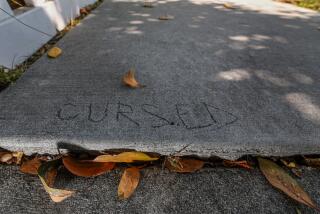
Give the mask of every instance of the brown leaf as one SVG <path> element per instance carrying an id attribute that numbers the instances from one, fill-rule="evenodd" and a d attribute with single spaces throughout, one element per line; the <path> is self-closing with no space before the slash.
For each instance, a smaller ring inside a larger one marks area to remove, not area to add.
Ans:
<path id="1" fill-rule="evenodd" d="M 41 161 L 39 158 L 36 157 L 30 160 L 24 161 L 23 161 L 22 165 L 20 167 L 20 171 L 24 173 L 35 175 L 39 174 L 38 173 L 38 169 L 40 166 L 42 162 Z"/>
<path id="2" fill-rule="evenodd" d="M 56 58 L 61 55 L 62 51 L 61 49 L 57 47 L 54 47 L 49 50 L 47 56 L 48 54 L 48 57 L 52 58 Z"/>
<path id="3" fill-rule="evenodd" d="M 310 166 L 320 168 L 320 158 L 305 158 L 306 163 Z"/>
<path id="4" fill-rule="evenodd" d="M 140 172 L 139 168 L 136 167 L 126 168 L 125 170 L 120 181 L 118 188 L 118 197 L 121 199 L 126 199 L 130 197 L 134 192 L 138 185 L 140 178 Z"/>
<path id="5" fill-rule="evenodd" d="M 132 88 L 141 88 L 146 86 L 140 84 L 140 82 L 139 84 L 135 78 L 135 71 L 134 69 L 130 69 L 123 77 L 123 80 L 122 80 L 124 84 Z"/>
<path id="6" fill-rule="evenodd" d="M 162 20 L 170 20 L 174 19 L 174 17 L 169 15 L 165 15 L 161 16 L 157 19 Z"/>
<path id="7" fill-rule="evenodd" d="M 80 14 L 83 15 L 88 15 L 89 13 L 87 9 L 85 8 L 81 8 L 80 10 Z"/>
<path id="8" fill-rule="evenodd" d="M 153 8 L 155 6 L 151 3 L 153 2 L 147 2 L 145 1 L 143 5 L 143 7 L 149 8 Z"/>
<path id="9" fill-rule="evenodd" d="M 7 152 L 0 152 L 0 162 L 4 163 L 8 163 L 12 160 L 13 156 L 11 153 Z"/>
<path id="10" fill-rule="evenodd" d="M 130 163 L 136 161 L 153 161 L 159 159 L 151 157 L 144 153 L 140 152 L 124 152 L 117 155 L 101 155 L 95 158 L 94 161 L 97 162 L 119 162 Z"/>
<path id="11" fill-rule="evenodd" d="M 239 167 L 247 169 L 252 169 L 252 168 L 248 163 L 248 162 L 244 160 L 242 161 L 236 161 L 228 160 L 224 160 L 223 163 L 224 166 L 229 167 Z"/>
<path id="12" fill-rule="evenodd" d="M 51 168 L 51 170 L 50 168 L 46 174 L 45 180 L 47 184 L 49 187 L 53 187 L 58 171 L 57 168 Z"/>
<path id="13" fill-rule="evenodd" d="M 200 160 L 195 159 L 191 159 L 176 157 L 167 157 L 165 161 L 165 165 L 170 171 L 182 173 L 189 173 L 194 172 L 204 167 L 204 162 Z"/>
<path id="14" fill-rule="evenodd" d="M 276 188 L 282 191 L 290 197 L 297 201 L 317 210 L 320 211 L 320 210 L 310 197 L 291 176 L 286 173 L 283 169 L 273 162 L 269 160 L 261 158 L 258 158 L 259 165 L 262 172 L 270 183 L 272 185 Z"/>
<path id="15" fill-rule="evenodd" d="M 56 189 L 49 186 L 46 182 L 46 177 L 51 175 L 46 175 L 53 169 L 51 168 L 55 168 L 55 169 L 59 166 L 60 162 L 59 158 L 58 160 L 50 161 L 44 163 L 39 167 L 38 171 L 38 175 L 46 191 L 49 195 L 51 199 L 55 202 L 60 202 L 73 195 L 74 193 L 74 191 L 60 189 Z"/>
<path id="16" fill-rule="evenodd" d="M 75 175 L 84 177 L 88 177 L 97 176 L 103 174 L 108 171 L 112 170 L 115 166 L 115 163 L 105 162 L 96 162 L 89 160 L 77 160 L 73 158 L 66 156 L 68 157 L 63 157 L 63 163 L 66 168 L 72 173 Z"/>

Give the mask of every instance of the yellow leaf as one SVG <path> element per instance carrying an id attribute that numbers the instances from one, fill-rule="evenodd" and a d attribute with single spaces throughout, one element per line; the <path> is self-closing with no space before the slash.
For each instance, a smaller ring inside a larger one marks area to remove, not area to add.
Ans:
<path id="1" fill-rule="evenodd" d="M 49 195 L 52 200 L 53 201 L 57 203 L 62 201 L 71 196 L 74 194 L 74 191 L 65 190 L 61 189 L 55 189 L 48 186 L 43 178 L 39 176 L 40 179 L 46 191 Z"/>
<path id="2" fill-rule="evenodd" d="M 296 166 L 295 162 L 287 162 L 286 160 L 282 159 L 279 160 L 287 167 L 290 168 L 296 168 Z"/>
<path id="3" fill-rule="evenodd" d="M 23 152 L 19 151 L 17 152 L 13 152 L 12 154 L 14 158 L 15 156 L 16 160 L 16 162 L 15 160 L 16 164 L 20 164 L 23 156 L 25 154 Z"/>
<path id="4" fill-rule="evenodd" d="M 115 166 L 115 163 L 105 162 L 94 162 L 90 160 L 84 160 L 80 161 L 70 157 L 63 157 L 63 163 L 66 168 L 72 173 L 78 176 L 87 177 L 97 176 L 103 174 L 108 171 L 112 170 Z"/>
<path id="5" fill-rule="evenodd" d="M 276 188 L 282 191 L 290 197 L 297 201 L 317 210 L 320 211 L 320 210 L 310 197 L 291 176 L 286 173 L 283 169 L 273 162 L 269 160 L 261 158 L 258 158 L 260 169 L 270 183 L 272 185 Z"/>
<path id="6" fill-rule="evenodd" d="M 224 7 L 228 9 L 235 9 L 234 5 L 233 5 L 229 3 L 227 3 L 223 4 Z"/>
<path id="7" fill-rule="evenodd" d="M 122 80 L 124 84 L 132 88 L 139 88 L 146 87 L 138 83 L 136 79 L 135 78 L 135 73 L 134 69 L 130 69 L 123 77 L 123 80 Z"/>
<path id="8" fill-rule="evenodd" d="M 153 158 L 144 153 L 140 152 L 124 152 L 117 155 L 101 155 L 99 156 L 94 159 L 95 162 L 121 162 L 130 163 L 136 161 L 153 161 L 159 159 L 157 158 Z"/>
<path id="9" fill-rule="evenodd" d="M 200 160 L 194 159 L 185 158 L 175 157 L 167 157 L 165 161 L 165 165 L 170 171 L 182 173 L 189 173 L 194 172 L 204 167 L 204 162 Z"/>
<path id="10" fill-rule="evenodd" d="M 74 193 L 74 191 L 59 189 L 57 189 L 50 187 L 49 186 L 46 182 L 47 173 L 54 168 L 58 167 L 60 160 L 56 160 L 52 161 L 49 161 L 41 165 L 38 170 L 38 175 L 44 187 L 44 188 L 49 195 L 53 202 L 60 202 L 73 195 Z"/>
<path id="11" fill-rule="evenodd" d="M 38 158 L 36 157 L 30 160 L 24 161 L 20 167 L 20 171 L 24 173 L 35 175 L 39 174 L 38 173 L 38 168 L 39 168 L 41 164 L 41 160 Z"/>
<path id="12" fill-rule="evenodd" d="M 121 199 L 126 199 L 130 197 L 134 192 L 138 185 L 140 178 L 140 172 L 139 168 L 135 167 L 131 167 L 133 168 L 127 168 L 124 172 L 121 178 L 118 188 L 118 197 Z"/>
<path id="13" fill-rule="evenodd" d="M 62 51 L 61 49 L 57 47 L 55 47 L 51 48 L 48 52 L 48 57 L 52 58 L 56 58 L 61 55 Z"/>

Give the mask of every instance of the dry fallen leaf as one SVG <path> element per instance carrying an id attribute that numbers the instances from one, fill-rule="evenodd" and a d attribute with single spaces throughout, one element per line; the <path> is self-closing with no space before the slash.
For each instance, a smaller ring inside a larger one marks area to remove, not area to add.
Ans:
<path id="1" fill-rule="evenodd" d="M 90 160 L 77 160 L 73 158 L 66 156 L 68 157 L 63 157 L 63 163 L 66 168 L 72 173 L 75 175 L 84 177 L 88 177 L 97 176 L 103 174 L 108 171 L 112 170 L 115 166 L 115 163 L 105 162 L 94 162 Z"/>
<path id="2" fill-rule="evenodd" d="M 20 164 L 23 156 L 25 154 L 23 152 L 19 151 L 18 152 L 14 152 L 12 153 L 13 157 L 17 158 L 16 159 L 16 161 L 15 159 L 16 164 Z"/>
<path id="3" fill-rule="evenodd" d="M 155 6 L 151 3 L 153 2 L 146 2 L 146 0 L 143 4 L 143 7 L 149 8 L 153 8 Z"/>
<path id="4" fill-rule="evenodd" d="M 38 173 L 38 168 L 39 168 L 41 164 L 41 160 L 38 158 L 36 157 L 30 160 L 24 161 L 23 161 L 22 165 L 20 167 L 20 171 L 24 173 L 35 175 L 39 174 Z"/>
<path id="5" fill-rule="evenodd" d="M 38 175 L 46 191 L 54 202 L 60 202 L 73 195 L 74 193 L 74 191 L 60 189 L 56 189 L 49 186 L 46 182 L 47 173 L 51 171 L 53 169 L 51 168 L 56 168 L 59 166 L 60 162 L 60 160 L 53 160 L 55 161 L 50 161 L 42 164 L 39 168 L 38 171 Z"/>
<path id="6" fill-rule="evenodd" d="M 136 161 L 153 161 L 159 159 L 151 157 L 144 153 L 140 152 L 124 152 L 117 155 L 101 155 L 95 158 L 94 161 L 97 162 L 121 162 L 130 163 Z"/>
<path id="7" fill-rule="evenodd" d="M 258 158 L 259 165 L 262 172 L 270 183 L 272 185 L 278 189 L 282 191 L 290 197 L 297 201 L 317 210 L 320 211 L 320 210 L 310 197 L 291 176 L 286 173 L 283 169 L 273 162 L 269 160 L 261 158 Z"/>
<path id="8" fill-rule="evenodd" d="M 222 5 L 224 6 L 224 7 L 228 9 L 235 9 L 235 6 L 229 3 L 226 3 Z"/>
<path id="9" fill-rule="evenodd" d="M 47 56 L 48 54 L 48 57 L 52 58 L 56 58 L 61 55 L 62 51 L 61 49 L 57 47 L 54 47 L 49 50 Z"/>
<path id="10" fill-rule="evenodd" d="M 89 13 L 87 9 L 85 8 L 81 8 L 80 10 L 80 14 L 83 15 L 88 15 Z"/>
<path id="11" fill-rule="evenodd" d="M 161 16 L 157 19 L 162 20 L 170 20 L 174 19 L 174 17 L 170 15 L 165 15 Z"/>
<path id="12" fill-rule="evenodd" d="M 121 199 L 126 199 L 130 197 L 133 193 L 137 187 L 140 179 L 140 172 L 139 168 L 136 167 L 126 168 L 121 178 L 118 188 L 118 197 Z"/>
<path id="13" fill-rule="evenodd" d="M 320 168 L 320 158 L 305 158 L 306 163 L 310 166 Z"/>
<path id="14" fill-rule="evenodd" d="M 224 160 L 223 163 L 224 166 L 229 167 L 241 167 L 247 169 L 252 169 L 252 168 L 248 163 L 248 162 L 244 160 L 240 161 Z"/>
<path id="15" fill-rule="evenodd" d="M 45 180 L 47 185 L 50 187 L 53 187 L 58 171 L 57 168 L 51 168 L 51 170 L 50 168 L 46 174 Z"/>
<path id="16" fill-rule="evenodd" d="M 165 161 L 165 167 L 169 169 L 170 171 L 182 173 L 189 173 L 194 172 L 204 167 L 204 162 L 200 160 L 194 159 L 185 158 L 175 157 L 167 157 Z"/>
<path id="17" fill-rule="evenodd" d="M 123 76 L 123 80 L 122 80 L 124 84 L 132 88 L 141 88 L 146 86 L 140 84 L 140 82 L 139 84 L 135 78 L 135 73 L 134 69 L 131 69 Z"/>
<path id="18" fill-rule="evenodd" d="M 0 152 L 0 162 L 5 163 L 7 163 L 12 160 L 13 156 L 11 153 L 7 152 Z"/>
<path id="19" fill-rule="evenodd" d="M 291 168 L 296 168 L 297 167 L 295 163 L 296 162 L 289 162 L 283 159 L 280 159 L 280 160 L 286 167 Z"/>

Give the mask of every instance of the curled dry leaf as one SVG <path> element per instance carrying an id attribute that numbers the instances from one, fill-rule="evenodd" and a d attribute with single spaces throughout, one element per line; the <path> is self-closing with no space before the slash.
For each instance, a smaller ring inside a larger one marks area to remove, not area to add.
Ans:
<path id="1" fill-rule="evenodd" d="M 97 176 L 103 174 L 108 171 L 112 170 L 115 166 L 115 163 L 105 162 L 96 162 L 89 160 L 77 160 L 73 158 L 66 156 L 68 157 L 63 157 L 63 163 L 66 168 L 72 173 L 75 175 L 84 177 L 88 177 Z"/>
<path id="2" fill-rule="evenodd" d="M 228 9 L 235 9 L 235 6 L 229 3 L 226 3 L 222 5 L 224 6 L 224 7 Z"/>
<path id="3" fill-rule="evenodd" d="M 170 171 L 182 173 L 189 173 L 194 172 L 204 167 L 204 162 L 200 160 L 194 159 L 175 157 L 169 157 L 165 159 L 165 167 L 169 169 Z"/>
<path id="4" fill-rule="evenodd" d="M 54 202 L 60 202 L 73 195 L 74 193 L 74 191 L 60 189 L 56 189 L 51 187 L 47 184 L 46 180 L 48 176 L 47 174 L 54 168 L 56 169 L 60 164 L 60 159 L 52 161 L 51 161 L 44 163 L 39 167 L 38 171 L 38 175 L 46 191 Z"/>
<path id="5" fill-rule="evenodd" d="M 154 158 L 144 153 L 140 152 L 124 152 L 117 155 L 103 155 L 99 156 L 94 159 L 95 162 L 119 162 L 130 163 L 136 161 L 153 161 L 158 160 L 158 158 Z"/>
<path id="6" fill-rule="evenodd" d="M 248 163 L 248 162 L 244 160 L 240 161 L 224 160 L 223 163 L 224 166 L 229 167 L 239 167 L 247 169 L 252 169 L 252 168 Z"/>
<path id="7" fill-rule="evenodd" d="M 162 20 L 170 20 L 174 19 L 174 16 L 168 15 L 165 15 L 161 16 L 157 19 Z"/>
<path id="8" fill-rule="evenodd" d="M 118 197 L 121 199 L 126 199 L 130 197 L 134 192 L 138 185 L 140 178 L 140 169 L 136 167 L 126 168 L 121 178 L 118 188 Z"/>
<path id="9" fill-rule="evenodd" d="M 8 163 L 12 160 L 13 156 L 11 153 L 7 152 L 0 152 L 0 162 L 4 163 Z"/>
<path id="10" fill-rule="evenodd" d="M 20 164 L 23 156 L 25 154 L 23 152 L 19 151 L 18 152 L 14 152 L 12 153 L 13 157 L 17 158 L 16 159 L 16 161 L 15 159 L 16 164 Z"/>
<path id="11" fill-rule="evenodd" d="M 140 84 L 140 82 L 139 84 L 135 78 L 135 73 L 134 69 L 131 69 L 123 76 L 123 80 L 122 80 L 124 84 L 132 88 L 141 88 L 146 86 Z"/>
<path id="12" fill-rule="evenodd" d="M 296 162 L 290 162 L 283 159 L 280 159 L 280 160 L 286 167 L 291 168 L 296 168 L 297 167 L 295 163 Z"/>
<path id="13" fill-rule="evenodd" d="M 81 8 L 80 10 L 80 14 L 83 15 L 88 15 L 89 13 L 87 9 L 85 8 Z"/>
<path id="14" fill-rule="evenodd" d="M 46 174 L 45 180 L 47 185 L 50 187 L 53 187 L 58 171 L 58 169 L 56 168 L 51 168 L 51 170 L 50 168 Z"/>
<path id="15" fill-rule="evenodd" d="M 306 161 L 307 165 L 314 167 L 320 168 L 320 158 L 305 158 L 305 163 Z"/>
<path id="16" fill-rule="evenodd" d="M 153 8 L 155 6 L 151 3 L 153 2 L 149 2 L 145 1 L 143 4 L 143 7 L 149 8 Z"/>
<path id="17" fill-rule="evenodd" d="M 39 174 L 38 173 L 38 170 L 42 162 L 41 161 L 39 158 L 36 157 L 30 160 L 23 161 L 22 165 L 20 167 L 20 171 L 24 173 L 35 175 Z"/>
<path id="18" fill-rule="evenodd" d="M 278 165 L 271 161 L 266 159 L 260 158 L 258 158 L 259 165 L 262 172 L 270 183 L 272 185 L 278 189 L 279 189 L 289 196 L 295 200 L 308 206 L 319 211 L 320 211 L 320 210 L 310 197 L 297 182 L 280 167 Z"/>
<path id="19" fill-rule="evenodd" d="M 57 47 L 54 47 L 49 50 L 47 56 L 48 54 L 48 57 L 52 58 L 56 58 L 61 55 L 62 51 L 61 49 Z"/>

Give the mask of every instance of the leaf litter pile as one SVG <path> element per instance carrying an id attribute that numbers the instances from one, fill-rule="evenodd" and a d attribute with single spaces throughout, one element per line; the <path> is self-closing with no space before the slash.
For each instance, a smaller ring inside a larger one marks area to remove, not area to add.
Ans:
<path id="1" fill-rule="evenodd" d="M 0 153 L 0 162 L 7 164 L 16 164 L 20 166 L 20 171 L 31 175 L 38 176 L 45 190 L 54 202 L 60 202 L 77 193 L 76 190 L 70 190 L 54 188 L 54 182 L 59 170 L 63 167 L 76 176 L 85 177 L 95 177 L 109 172 L 116 169 L 122 169 L 123 173 L 118 185 L 118 199 L 126 199 L 130 198 L 139 184 L 141 177 L 140 171 L 144 168 L 155 166 L 162 166 L 163 170 L 166 169 L 173 173 L 193 173 L 200 170 L 204 167 L 234 167 L 249 170 L 258 167 L 269 183 L 275 188 L 281 191 L 294 200 L 314 209 L 320 212 L 319 208 L 305 190 L 300 186 L 294 177 L 302 177 L 298 172 L 301 163 L 310 167 L 320 168 L 320 158 L 306 157 L 301 157 L 297 162 L 297 158 L 275 158 L 247 157 L 247 160 L 225 160 L 221 159 L 207 160 L 203 160 L 198 158 L 179 156 L 180 152 L 167 156 L 161 156 L 157 154 L 153 154 L 134 151 L 129 151 L 118 153 L 104 153 L 94 156 L 90 156 L 86 153 L 86 159 L 82 159 L 80 155 L 70 154 L 51 156 L 39 155 L 31 157 L 24 156 L 22 152 L 12 152 L 4 151 Z"/>

